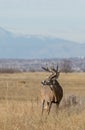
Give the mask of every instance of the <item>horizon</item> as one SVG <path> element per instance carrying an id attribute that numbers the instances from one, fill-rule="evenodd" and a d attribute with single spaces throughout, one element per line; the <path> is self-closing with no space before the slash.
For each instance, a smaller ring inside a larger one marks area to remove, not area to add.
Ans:
<path id="1" fill-rule="evenodd" d="M 83 0 L 77 0 L 79 1 L 73 0 L 70 1 L 66 0 L 62 1 L 54 0 L 53 1 L 49 0 L 42 0 L 44 1 L 36 0 L 0 0 L 0 18 L 1 18 L 0 22 L 0 26 L 3 28 L 16 34 L 33 35 L 48 36 L 60 38 L 72 41 L 83 43 L 85 42 L 85 25 L 84 27 L 85 19 L 85 1 Z"/>

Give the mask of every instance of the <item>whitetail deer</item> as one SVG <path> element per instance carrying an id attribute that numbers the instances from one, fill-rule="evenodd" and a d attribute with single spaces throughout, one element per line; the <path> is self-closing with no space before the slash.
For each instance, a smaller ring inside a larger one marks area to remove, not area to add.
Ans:
<path id="1" fill-rule="evenodd" d="M 58 107 L 63 96 L 63 90 L 59 83 L 58 83 L 57 79 L 59 76 L 60 72 L 58 70 L 58 65 L 56 69 L 54 67 L 49 69 L 47 66 L 47 68 L 43 67 L 41 68 L 44 69 L 46 71 L 53 73 L 48 77 L 49 78 L 41 82 L 43 86 L 42 87 L 41 92 L 42 106 L 42 115 L 45 108 L 46 109 L 48 110 L 48 114 L 49 114 L 52 106 L 52 103 L 56 103 L 57 107 Z"/>

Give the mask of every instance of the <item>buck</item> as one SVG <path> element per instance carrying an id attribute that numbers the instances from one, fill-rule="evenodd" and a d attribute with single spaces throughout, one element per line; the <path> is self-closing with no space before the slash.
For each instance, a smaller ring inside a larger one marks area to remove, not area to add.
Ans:
<path id="1" fill-rule="evenodd" d="M 60 72 L 58 70 L 58 65 L 56 69 L 54 67 L 50 68 L 46 67 L 48 68 L 43 67 L 41 68 L 48 72 L 51 72 L 51 75 L 45 80 L 41 82 L 42 86 L 41 93 L 42 107 L 42 115 L 45 108 L 48 112 L 49 115 L 52 105 L 52 103 L 55 103 L 57 107 L 58 107 L 63 96 L 63 90 L 61 86 L 57 80 L 59 76 Z"/>

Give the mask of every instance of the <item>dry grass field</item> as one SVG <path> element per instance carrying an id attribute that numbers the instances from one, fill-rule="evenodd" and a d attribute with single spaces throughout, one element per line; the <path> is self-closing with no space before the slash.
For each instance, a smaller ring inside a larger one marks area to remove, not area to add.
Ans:
<path id="1" fill-rule="evenodd" d="M 45 79 L 50 74 L 43 72 L 44 73 L 39 72 L 35 72 L 33 73 L 26 73 L 6 74 L 0 74 L 0 130 L 85 130 L 85 73 L 76 73 L 60 74 L 60 76 L 58 80 L 61 85 L 63 88 L 64 92 L 64 96 L 59 108 L 56 112 L 55 108 L 55 105 L 53 105 L 52 109 L 49 116 L 48 117 L 46 112 L 44 112 L 43 118 L 41 115 L 41 110 L 40 95 L 41 81 Z M 71 104 L 69 103 L 70 99 L 69 97 L 73 95 L 76 96 L 76 104 Z"/>

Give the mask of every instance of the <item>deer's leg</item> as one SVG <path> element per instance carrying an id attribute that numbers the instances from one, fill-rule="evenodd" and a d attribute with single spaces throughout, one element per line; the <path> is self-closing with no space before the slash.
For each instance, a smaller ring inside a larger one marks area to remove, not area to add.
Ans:
<path id="1" fill-rule="evenodd" d="M 59 104 L 60 103 L 56 102 L 56 114 L 58 112 Z"/>
<path id="2" fill-rule="evenodd" d="M 45 100 L 43 100 L 42 103 L 42 116 L 43 114 L 44 108 Z"/>
<path id="3" fill-rule="evenodd" d="M 48 105 L 49 106 L 48 109 L 48 116 L 49 114 L 52 106 L 52 102 L 49 102 Z"/>

